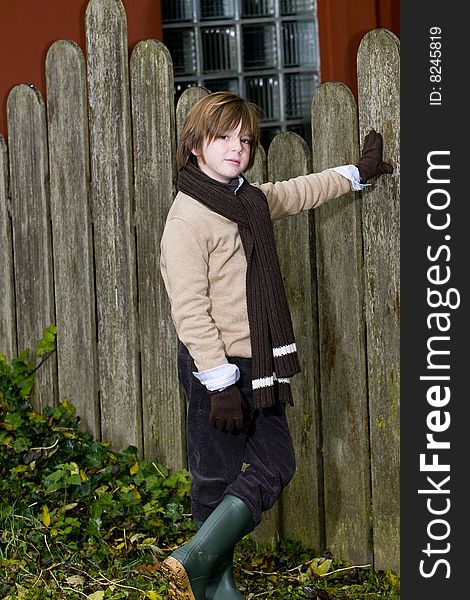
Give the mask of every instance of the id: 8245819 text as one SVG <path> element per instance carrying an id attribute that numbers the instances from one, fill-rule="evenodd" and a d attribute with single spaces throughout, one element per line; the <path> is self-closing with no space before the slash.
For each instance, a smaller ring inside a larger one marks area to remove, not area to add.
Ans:
<path id="1" fill-rule="evenodd" d="M 434 26 L 429 28 L 429 80 L 431 87 L 429 95 L 429 106 L 442 106 L 442 88 L 441 84 L 442 80 L 442 31 L 440 27 Z"/>

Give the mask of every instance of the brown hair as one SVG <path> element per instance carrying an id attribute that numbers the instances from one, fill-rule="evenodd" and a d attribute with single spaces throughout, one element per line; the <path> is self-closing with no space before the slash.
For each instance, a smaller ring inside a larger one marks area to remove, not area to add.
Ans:
<path id="1" fill-rule="evenodd" d="M 192 156 L 192 149 L 201 149 L 205 139 L 209 141 L 237 127 L 240 122 L 242 123 L 242 132 L 250 138 L 250 156 L 247 169 L 252 167 L 260 138 L 260 124 L 261 108 L 235 94 L 227 92 L 216 92 L 208 95 L 197 102 L 189 111 L 184 121 L 179 139 L 177 151 L 177 169 L 183 168 Z"/>

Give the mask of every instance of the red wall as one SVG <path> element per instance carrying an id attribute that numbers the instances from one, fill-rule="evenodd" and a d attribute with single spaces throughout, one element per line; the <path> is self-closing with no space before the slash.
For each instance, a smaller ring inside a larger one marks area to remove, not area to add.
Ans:
<path id="1" fill-rule="evenodd" d="M 400 5 L 399 0 L 318 0 L 318 22 L 319 32 L 321 81 L 340 81 L 349 86 L 357 97 L 356 66 L 356 56 L 361 39 L 368 31 L 378 28 L 385 28 L 400 36 Z"/>
<path id="2" fill-rule="evenodd" d="M 54 41 L 61 39 L 69 39 L 78 43 L 85 52 L 85 37 L 84 20 L 88 0 L 1 0 L 0 5 L 0 134 L 7 137 L 6 110 L 7 97 L 10 91 L 17 83 L 30 83 L 35 85 L 45 97 L 45 81 L 44 66 L 47 50 Z M 162 40 L 160 0 L 122 0 L 127 15 L 128 35 L 130 50 L 139 40 L 155 38 Z"/>

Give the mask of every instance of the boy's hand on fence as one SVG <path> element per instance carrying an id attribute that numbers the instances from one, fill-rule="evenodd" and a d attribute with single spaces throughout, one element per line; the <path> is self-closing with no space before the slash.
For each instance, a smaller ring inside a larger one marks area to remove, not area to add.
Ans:
<path id="1" fill-rule="evenodd" d="M 383 140 L 381 134 L 372 129 L 365 137 L 363 145 L 361 158 L 356 165 L 359 171 L 362 184 L 374 177 L 384 174 L 389 174 L 393 173 L 393 169 L 392 165 L 383 161 Z"/>
<path id="2" fill-rule="evenodd" d="M 242 430 L 244 418 L 243 412 L 246 406 L 245 399 L 236 385 L 232 385 L 221 391 L 217 392 L 209 392 L 211 403 L 211 408 L 209 418 L 209 424 L 215 426 L 217 429 L 229 432 L 236 430 Z"/>

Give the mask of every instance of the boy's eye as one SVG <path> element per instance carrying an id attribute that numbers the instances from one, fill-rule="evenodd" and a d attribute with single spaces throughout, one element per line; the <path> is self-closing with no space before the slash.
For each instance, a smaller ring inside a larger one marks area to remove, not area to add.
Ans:
<path id="1" fill-rule="evenodd" d="M 251 145 L 251 139 L 247 137 L 242 137 L 244 138 L 240 138 L 240 142 L 244 145 Z M 218 137 L 218 139 L 224 140 L 228 140 L 230 139 L 230 135 L 228 134 L 220 134 Z"/>

